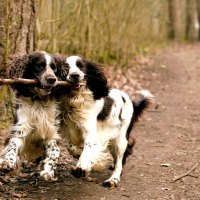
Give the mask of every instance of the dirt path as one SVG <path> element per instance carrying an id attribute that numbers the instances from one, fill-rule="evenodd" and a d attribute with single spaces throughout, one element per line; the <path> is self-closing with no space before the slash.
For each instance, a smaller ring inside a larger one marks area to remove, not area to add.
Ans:
<path id="1" fill-rule="evenodd" d="M 200 182 L 199 178 L 189 177 L 184 178 L 172 184 L 174 176 L 182 174 L 187 171 L 194 165 L 199 162 L 200 138 L 199 132 L 200 124 L 200 111 L 199 107 L 200 103 L 199 98 L 200 85 L 198 81 L 200 73 L 200 44 L 197 45 L 185 46 L 169 49 L 156 56 L 155 65 L 143 71 L 145 81 L 156 96 L 157 103 L 160 105 L 156 112 L 149 113 L 144 123 L 137 128 L 136 133 L 138 138 L 135 153 L 129 162 L 134 164 L 133 170 L 129 171 L 127 165 L 127 176 L 130 177 L 129 182 L 132 186 L 131 199 L 157 199 L 187 200 L 200 199 L 200 194 L 199 190 Z M 199 166 L 196 171 L 193 175 L 199 175 Z M 169 167 L 162 167 L 162 164 L 169 164 Z"/>
<path id="2" fill-rule="evenodd" d="M 144 87 L 150 89 L 156 97 L 156 105 L 143 118 L 135 128 L 134 133 L 136 137 L 137 141 L 133 155 L 129 159 L 125 166 L 120 185 L 117 189 L 107 189 L 101 186 L 102 181 L 106 179 L 110 173 L 109 169 L 100 174 L 96 173 L 91 176 L 97 180 L 90 182 L 87 180 L 73 178 L 69 173 L 65 164 L 61 163 L 58 169 L 59 179 L 53 183 L 46 183 L 42 181 L 36 182 L 34 178 L 31 179 L 24 177 L 19 180 L 7 180 L 0 175 L 0 181 L 4 183 L 0 193 L 0 199 L 34 199 L 87 200 L 126 200 L 130 199 L 135 200 L 200 200 L 200 176 L 199 178 L 200 165 L 190 174 L 193 176 L 187 176 L 175 182 L 171 182 L 175 176 L 182 174 L 189 170 L 193 166 L 200 161 L 200 91 L 200 85 L 199 81 L 200 73 L 200 44 L 194 44 L 196 45 L 180 46 L 165 50 L 155 56 L 152 66 L 144 67 L 134 72 Z"/>

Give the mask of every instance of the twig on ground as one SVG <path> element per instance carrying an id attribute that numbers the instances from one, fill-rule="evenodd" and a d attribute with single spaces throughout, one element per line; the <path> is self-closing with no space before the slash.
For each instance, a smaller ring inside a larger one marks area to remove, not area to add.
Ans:
<path id="1" fill-rule="evenodd" d="M 200 176 L 192 174 L 189 174 L 187 175 L 194 178 L 198 178 Z"/>
<path id="2" fill-rule="evenodd" d="M 182 178 L 186 177 L 186 176 L 190 175 L 190 173 L 194 170 L 195 170 L 199 163 L 196 163 L 192 168 L 183 174 L 180 175 L 175 177 L 172 182 L 174 182 L 181 179 Z"/>

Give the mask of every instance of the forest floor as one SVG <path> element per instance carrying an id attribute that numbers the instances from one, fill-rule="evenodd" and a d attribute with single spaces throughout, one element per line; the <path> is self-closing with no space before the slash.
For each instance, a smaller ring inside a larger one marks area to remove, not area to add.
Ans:
<path id="1" fill-rule="evenodd" d="M 110 176 L 111 171 L 107 170 L 100 173 L 92 173 L 89 180 L 84 178 L 78 179 L 70 175 L 70 169 L 74 164 L 67 154 L 64 147 L 62 147 L 62 157 L 57 172 L 58 181 L 48 183 L 31 176 L 33 170 L 30 164 L 25 166 L 20 176 L 11 176 L 0 174 L 0 199 L 26 199 L 51 200 L 55 199 L 60 200 L 124 200 L 187 200 L 200 200 L 200 93 L 200 44 L 193 44 L 191 45 L 178 45 L 162 50 L 140 63 L 138 69 L 130 69 L 122 75 L 116 75 L 112 83 L 125 90 L 131 95 L 140 87 L 150 90 L 156 97 L 154 105 L 145 114 L 135 127 L 132 133 L 135 137 L 137 141 L 133 153 L 128 159 L 123 171 L 120 183 L 118 187 L 112 189 L 104 188 L 101 183 Z M 187 175 L 177 180 L 173 179 L 180 175 Z M 183 174 L 194 168 L 189 174 Z"/>

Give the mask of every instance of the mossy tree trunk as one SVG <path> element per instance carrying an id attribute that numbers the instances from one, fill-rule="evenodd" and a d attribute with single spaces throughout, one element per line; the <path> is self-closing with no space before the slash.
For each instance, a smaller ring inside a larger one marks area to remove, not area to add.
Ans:
<path id="1" fill-rule="evenodd" d="M 20 53 L 27 53 L 35 49 L 35 0 L 0 0 L 0 67 L 1 71 L 0 75 L 3 76 L 4 74 L 4 64 L 8 61 L 8 57 L 13 54 Z M 9 89 L 6 86 L 0 87 L 0 121 L 8 121 L 12 118 L 11 114 L 13 110 L 12 107 L 11 94 Z M 1 123 L 0 126 L 1 129 Z"/>

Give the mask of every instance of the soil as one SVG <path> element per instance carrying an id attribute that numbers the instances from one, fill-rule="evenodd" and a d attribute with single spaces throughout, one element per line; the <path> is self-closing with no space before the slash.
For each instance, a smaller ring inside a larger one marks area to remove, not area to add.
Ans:
<path id="1" fill-rule="evenodd" d="M 0 174 L 0 199 L 13 199 L 70 200 L 105 200 L 109 199 L 114 200 L 177 200 L 200 200 L 200 176 L 199 178 L 200 167 L 198 164 L 200 161 L 200 100 L 200 85 L 199 81 L 200 73 L 200 44 L 194 44 L 190 45 L 178 45 L 163 50 L 157 53 L 142 63 L 138 69 L 129 69 L 128 72 L 123 72 L 123 76 L 117 75 L 118 71 L 112 74 L 116 75 L 112 83 L 125 90 L 133 97 L 136 89 L 141 87 L 149 89 L 156 97 L 153 105 L 140 120 L 135 127 L 132 133 L 137 140 L 133 154 L 129 157 L 122 174 L 120 185 L 115 188 L 109 189 L 102 186 L 103 180 L 107 179 L 112 172 L 109 170 L 105 170 L 100 173 L 92 173 L 91 178 L 87 179 L 82 178 L 78 179 L 73 177 L 70 173 L 70 168 L 74 165 L 76 161 L 71 159 L 67 153 L 64 146 L 62 148 L 62 157 L 59 164 L 57 172 L 58 181 L 52 182 L 45 182 L 39 179 L 33 174 L 34 168 L 31 163 L 25 164 L 21 174 L 16 176 L 10 175 Z M 174 181 L 177 176 L 189 171 L 194 165 L 194 169 L 186 176 Z M 125 78 L 125 82 L 120 80 Z"/>

